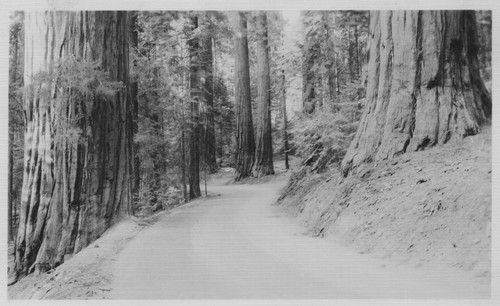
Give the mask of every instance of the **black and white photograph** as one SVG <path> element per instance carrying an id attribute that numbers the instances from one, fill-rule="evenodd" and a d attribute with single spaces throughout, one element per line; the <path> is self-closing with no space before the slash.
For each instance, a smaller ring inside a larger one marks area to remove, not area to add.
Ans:
<path id="1" fill-rule="evenodd" d="M 2 11 L 1 60 L 2 112 L 1 155 L 4 255 L 4 302 L 17 304 L 32 300 L 85 301 L 98 305 L 108 299 L 119 305 L 249 305 L 327 305 L 366 304 L 499 305 L 498 274 L 498 201 L 495 148 L 498 138 L 493 77 L 497 78 L 496 9 L 493 1 L 444 1 L 442 7 L 428 1 L 327 1 L 225 2 L 123 1 L 55 1 L 10 1 Z"/>

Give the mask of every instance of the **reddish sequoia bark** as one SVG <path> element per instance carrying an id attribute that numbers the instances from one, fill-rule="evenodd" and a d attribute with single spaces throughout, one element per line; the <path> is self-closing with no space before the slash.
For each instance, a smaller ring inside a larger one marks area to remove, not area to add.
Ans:
<path id="1" fill-rule="evenodd" d="M 24 79 L 28 89 L 24 98 L 24 109 L 26 121 L 24 171 L 19 228 L 16 243 L 15 267 L 19 274 L 29 273 L 36 267 L 40 272 L 63 263 L 65 254 L 79 251 L 97 238 L 119 218 L 130 213 L 132 208 L 131 195 L 131 162 L 132 158 L 131 111 L 128 89 L 128 16 L 126 12 L 52 12 L 26 12 L 25 19 L 25 70 Z M 78 61 L 99 61 L 101 69 L 107 72 L 112 80 L 120 82 L 125 86 L 111 97 L 105 98 L 97 94 L 91 98 L 82 94 L 76 94 L 74 89 L 60 87 L 59 62 L 70 59 Z"/>
<path id="2" fill-rule="evenodd" d="M 247 24 L 246 17 L 243 13 L 237 12 L 235 18 L 234 48 L 235 56 L 235 97 L 237 130 L 236 139 L 236 167 L 235 180 L 237 181 L 243 178 L 250 176 L 254 161 L 255 146 L 251 104 L 249 68 L 248 48 L 247 35 Z"/>
<path id="3" fill-rule="evenodd" d="M 406 152 L 422 150 L 432 146 L 478 133 L 482 124 L 488 122 L 491 115 L 491 98 L 480 78 L 477 59 L 478 45 L 474 11 L 396 11 L 376 12 L 370 14 L 370 41 L 367 96 L 367 104 L 356 135 L 342 163 L 342 169 L 344 176 L 362 164 L 387 159 Z"/>
<path id="4" fill-rule="evenodd" d="M 253 176 L 258 177 L 274 174 L 273 159 L 273 154 L 271 128 L 271 112 L 270 81 L 268 46 L 267 23 L 267 17 L 265 12 L 259 12 L 256 21 L 256 26 L 258 38 L 257 43 L 257 77 L 258 75 L 257 87 L 258 95 L 257 99 L 259 118 L 258 116 L 256 143 L 255 161 L 253 171 Z"/>

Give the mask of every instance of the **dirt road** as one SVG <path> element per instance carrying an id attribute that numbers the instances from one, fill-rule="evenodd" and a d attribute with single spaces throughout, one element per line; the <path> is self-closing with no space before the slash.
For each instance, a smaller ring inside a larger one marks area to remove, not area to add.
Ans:
<path id="1" fill-rule="evenodd" d="M 237 298 L 241 299 L 306 298 L 479 298 L 490 296 L 489 286 L 456 274 L 450 270 L 422 271 L 406 266 L 398 266 L 356 252 L 325 239 L 313 238 L 303 234 L 303 228 L 294 220 L 283 215 L 278 208 L 271 205 L 276 199 L 284 180 L 277 180 L 264 184 L 246 185 L 210 186 L 211 193 L 221 195 L 207 198 L 177 209 L 137 235 L 116 259 L 111 287 L 111 298 L 128 299 L 182 299 Z"/>

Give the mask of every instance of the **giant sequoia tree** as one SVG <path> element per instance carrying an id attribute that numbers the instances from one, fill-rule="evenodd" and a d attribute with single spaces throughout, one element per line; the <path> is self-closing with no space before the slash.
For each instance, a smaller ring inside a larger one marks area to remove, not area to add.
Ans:
<path id="1" fill-rule="evenodd" d="M 370 13 L 370 42 L 366 107 L 356 135 L 342 163 L 342 170 L 345 175 L 363 163 L 388 159 L 406 152 L 422 150 L 431 146 L 478 133 L 482 124 L 488 121 L 491 115 L 491 97 L 485 88 L 479 73 L 477 54 L 479 48 L 474 11 L 376 11 Z"/>
<path id="2" fill-rule="evenodd" d="M 254 162 L 253 174 L 256 178 L 266 175 L 274 174 L 273 157 L 271 122 L 271 100 L 269 56 L 268 44 L 267 21 L 267 17 L 265 12 L 259 12 L 256 19 L 257 39 L 257 92 L 258 114 L 256 142 L 255 163 Z"/>
<path id="3" fill-rule="evenodd" d="M 249 61 L 248 52 L 247 25 L 245 13 L 237 12 L 234 19 L 235 26 L 234 41 L 235 63 L 235 86 L 236 124 L 237 128 L 236 141 L 236 167 L 235 180 L 237 181 L 243 178 L 250 176 L 254 162 L 255 144 L 252 117 L 250 86 Z"/>
<path id="4" fill-rule="evenodd" d="M 77 252 L 97 238 L 120 217 L 131 213 L 132 126 L 132 107 L 129 97 L 129 18 L 126 12 L 51 12 L 27 12 L 25 18 L 25 66 L 24 77 L 26 89 L 24 98 L 25 134 L 24 174 L 19 227 L 17 236 L 15 260 L 17 273 L 22 274 L 29 273 L 34 269 L 42 271 L 62 263 L 66 253 Z"/>

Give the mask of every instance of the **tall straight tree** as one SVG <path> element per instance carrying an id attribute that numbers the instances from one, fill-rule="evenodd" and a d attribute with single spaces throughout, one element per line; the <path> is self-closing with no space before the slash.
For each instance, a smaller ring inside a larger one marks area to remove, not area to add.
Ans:
<path id="1" fill-rule="evenodd" d="M 10 47 L 9 51 L 10 55 L 9 68 L 9 139 L 9 154 L 8 163 L 9 167 L 8 192 L 8 241 L 14 241 L 14 212 L 15 208 L 14 197 L 14 160 L 15 152 L 14 152 L 16 136 L 21 136 L 22 126 L 22 110 L 20 98 L 17 92 L 22 85 L 22 42 L 22 34 L 23 30 L 22 16 L 22 12 L 16 12 L 14 17 L 17 20 L 10 26 Z"/>
<path id="2" fill-rule="evenodd" d="M 479 73 L 477 53 L 479 49 L 474 11 L 376 11 L 370 13 L 370 42 L 366 107 L 355 137 L 342 163 L 342 170 L 345 175 L 363 163 L 388 159 L 403 153 L 422 150 L 432 146 L 478 133 L 482 124 L 489 121 L 492 107 L 491 98 L 484 85 Z"/>
<path id="3" fill-rule="evenodd" d="M 288 141 L 287 120 L 286 98 L 286 88 L 285 75 L 285 71 L 284 68 L 281 72 L 281 80 L 280 84 L 281 92 L 280 96 L 282 113 L 283 127 L 283 139 L 284 145 L 285 165 L 285 169 L 288 170 L 289 168 L 289 154 Z"/>
<path id="4" fill-rule="evenodd" d="M 237 130 L 236 139 L 236 166 L 235 181 L 238 181 L 251 175 L 254 161 L 255 147 L 254 132 L 253 127 L 250 88 L 249 60 L 248 53 L 247 26 L 246 14 L 240 12 L 236 12 L 234 18 L 234 30 L 235 78 L 235 91 L 236 119 Z"/>
<path id="5" fill-rule="evenodd" d="M 257 41 L 257 46 L 256 50 L 257 56 L 257 91 L 258 115 L 255 160 L 253 168 L 253 176 L 258 177 L 274 174 L 272 141 L 271 120 L 271 107 L 270 84 L 270 75 L 267 24 L 267 17 L 265 12 L 259 12 L 256 19 Z"/>
<path id="6" fill-rule="evenodd" d="M 192 28 L 191 37 L 188 42 L 190 62 L 189 66 L 190 78 L 190 113 L 189 146 L 189 167 L 188 171 L 189 187 L 189 195 L 191 199 L 196 198 L 201 196 L 200 183 L 200 141 L 201 137 L 200 124 L 200 103 L 203 98 L 203 93 L 201 87 L 201 79 L 200 75 L 201 71 L 201 63 L 200 59 L 201 53 L 201 49 L 199 37 L 195 33 L 195 31 L 198 27 L 198 16 L 193 16 L 190 18 Z"/>
<path id="7" fill-rule="evenodd" d="M 203 140 L 202 138 L 203 153 L 202 151 L 204 165 L 211 174 L 217 171 L 216 152 L 215 126 L 214 113 L 214 94 L 213 71 L 213 57 L 212 38 L 210 35 L 206 35 L 202 38 L 201 45 L 202 50 L 201 57 L 201 68 L 203 71 L 204 78 L 203 87 L 204 100 L 203 125 Z"/>
<path id="8" fill-rule="evenodd" d="M 130 42 L 133 54 L 136 54 L 133 59 L 131 64 L 135 67 L 137 67 L 137 62 L 136 57 L 137 55 L 139 30 L 138 17 L 138 11 L 129 12 L 131 21 L 130 24 L 131 28 L 130 33 Z M 133 118 L 132 123 L 133 135 L 137 134 L 139 129 L 138 125 L 139 121 L 139 112 L 138 89 L 138 83 L 135 78 L 131 83 L 131 89 L 130 87 L 131 96 L 130 96 L 133 109 Z M 133 193 L 135 194 L 139 191 L 140 183 L 140 158 L 138 153 L 139 149 L 137 143 L 134 146 L 134 152 L 133 175 L 134 179 L 133 184 Z"/>
<path id="9" fill-rule="evenodd" d="M 25 132 L 24 174 L 19 227 L 16 242 L 15 262 L 17 274 L 26 274 L 33 270 L 42 271 L 58 265 L 63 262 L 65 254 L 79 251 L 97 238 L 118 219 L 132 211 L 131 181 L 132 149 L 132 107 L 129 97 L 129 18 L 127 12 L 76 12 L 51 11 L 47 12 L 25 12 L 25 66 L 24 77 L 26 89 L 24 98 Z M 106 73 L 109 81 L 122 83 L 113 89 L 102 87 L 105 82 L 102 71 Z M 101 75 L 100 82 L 94 81 L 99 71 Z"/>

